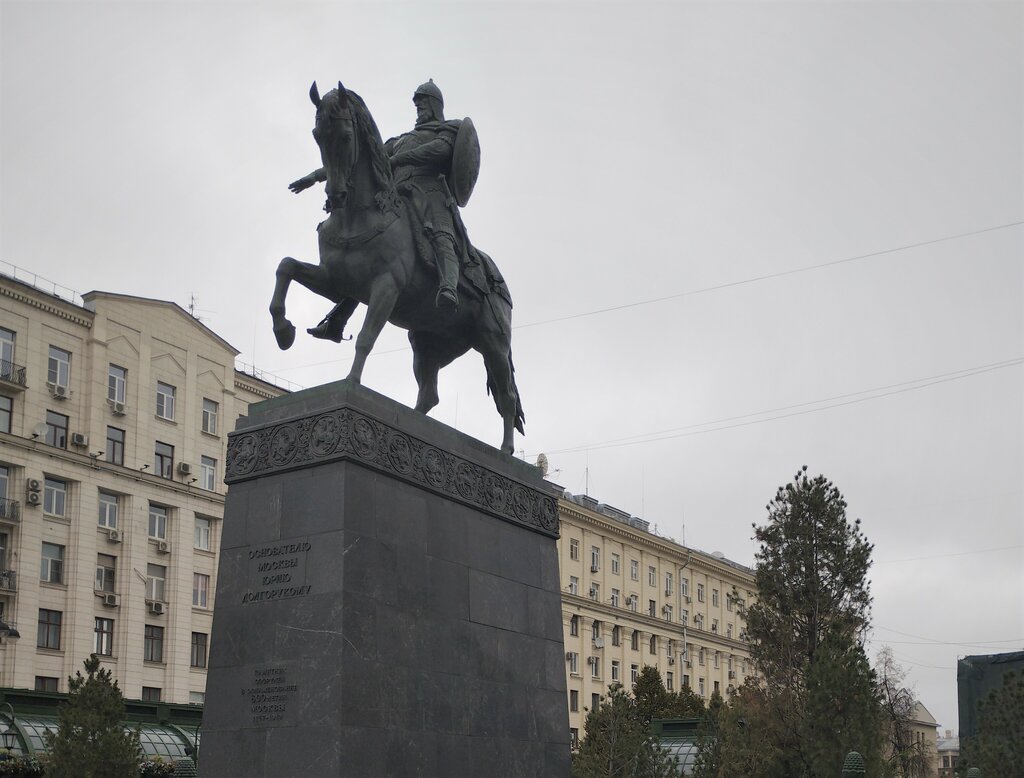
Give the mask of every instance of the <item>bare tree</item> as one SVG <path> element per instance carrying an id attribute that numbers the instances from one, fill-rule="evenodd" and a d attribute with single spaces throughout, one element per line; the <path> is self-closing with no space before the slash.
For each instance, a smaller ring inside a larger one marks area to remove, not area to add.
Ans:
<path id="1" fill-rule="evenodd" d="M 914 737 L 913 723 L 915 719 L 917 703 L 913 687 L 906 686 L 906 670 L 896 662 L 890 647 L 884 646 L 877 655 L 876 671 L 879 695 L 890 752 L 889 763 L 895 775 L 901 778 L 924 778 L 928 775 L 929 756 L 925 751 L 924 743 Z"/>

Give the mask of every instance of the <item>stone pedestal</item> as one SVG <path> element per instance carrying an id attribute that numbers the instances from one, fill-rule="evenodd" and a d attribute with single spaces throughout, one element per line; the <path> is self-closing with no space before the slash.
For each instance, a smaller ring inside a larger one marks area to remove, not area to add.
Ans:
<path id="1" fill-rule="evenodd" d="M 536 469 L 358 385 L 339 382 L 257 404 L 230 437 L 226 479 L 228 484 L 199 766 L 203 778 L 313 776 L 569 776 L 569 743 L 556 538 L 557 506 Z"/>

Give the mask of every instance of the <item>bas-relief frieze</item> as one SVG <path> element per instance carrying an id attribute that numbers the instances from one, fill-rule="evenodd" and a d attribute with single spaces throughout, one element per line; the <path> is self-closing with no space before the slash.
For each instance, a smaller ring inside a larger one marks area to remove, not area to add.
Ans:
<path id="1" fill-rule="evenodd" d="M 553 537 L 558 537 L 558 518 L 555 498 L 422 441 L 371 417 L 347 408 L 233 434 L 229 437 L 225 482 L 233 484 L 272 474 L 339 460 L 357 461 L 520 525 Z"/>

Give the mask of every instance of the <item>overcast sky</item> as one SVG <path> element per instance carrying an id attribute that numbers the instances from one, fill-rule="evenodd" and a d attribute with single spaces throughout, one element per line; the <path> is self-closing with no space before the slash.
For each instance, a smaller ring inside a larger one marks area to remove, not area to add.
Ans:
<path id="1" fill-rule="evenodd" d="M 364 97 L 385 138 L 412 128 L 412 90 L 430 77 L 443 89 L 449 118 L 472 116 L 483 148 L 480 181 L 463 215 L 473 241 L 496 259 L 515 297 L 514 357 L 528 425 L 516 448 L 529 460 L 546 451 L 557 483 L 648 519 L 661 534 L 753 564 L 752 522 L 764 522 L 767 500 L 804 464 L 834 480 L 875 547 L 873 653 L 888 643 L 942 727 L 956 730 L 956 657 L 1024 648 L 1024 220 L 1022 4 L 1014 2 L 414 3 L 4 2 L 0 14 L 0 259 L 81 293 L 94 288 L 194 304 L 201 319 L 241 351 L 241 359 L 305 387 L 343 378 L 353 349 L 300 336 L 288 353 L 276 349 L 267 312 L 277 263 L 285 255 L 316 262 L 315 226 L 322 217 L 323 187 L 293 196 L 286 184 L 319 166 L 308 87 L 315 78 L 324 92 L 340 79 Z M 437 418 L 496 445 L 501 433 L 478 356 L 468 355 L 443 373 Z M 365 385 L 412 405 L 416 391 L 405 333 L 388 326 L 363 374 Z M 288 312 L 302 333 L 330 304 L 293 285 Z"/>

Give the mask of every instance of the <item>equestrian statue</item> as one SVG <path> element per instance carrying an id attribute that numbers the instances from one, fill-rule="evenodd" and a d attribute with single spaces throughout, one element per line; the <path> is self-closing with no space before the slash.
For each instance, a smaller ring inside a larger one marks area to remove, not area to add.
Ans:
<path id="1" fill-rule="evenodd" d="M 458 208 L 467 204 L 479 174 L 480 147 L 472 120 L 445 120 L 441 90 L 431 80 L 419 87 L 412 97 L 418 116 L 413 130 L 383 143 L 378 129 L 362 98 L 340 84 L 321 97 L 314 81 L 309 93 L 317 112 L 313 134 L 321 152 L 322 167 L 289 185 L 296 194 L 319 182 L 326 182 L 326 219 L 318 225 L 319 265 L 285 257 L 279 264 L 270 311 L 279 348 L 288 349 L 295 340 L 295 326 L 285 316 L 285 298 L 292 279 L 336 305 L 309 334 L 338 342 L 344 339 L 344 327 L 360 302 L 368 307 L 355 343 L 355 354 L 348 378 L 360 383 L 365 361 L 386 321 L 408 330 L 418 388 L 416 410 L 425 413 L 438 404 L 437 381 L 439 370 L 473 348 L 484 358 L 488 389 L 503 420 L 502 450 L 511 455 L 515 430 L 523 432 L 524 414 L 515 381 L 511 350 L 511 295 L 492 258 L 471 245 Z"/>

